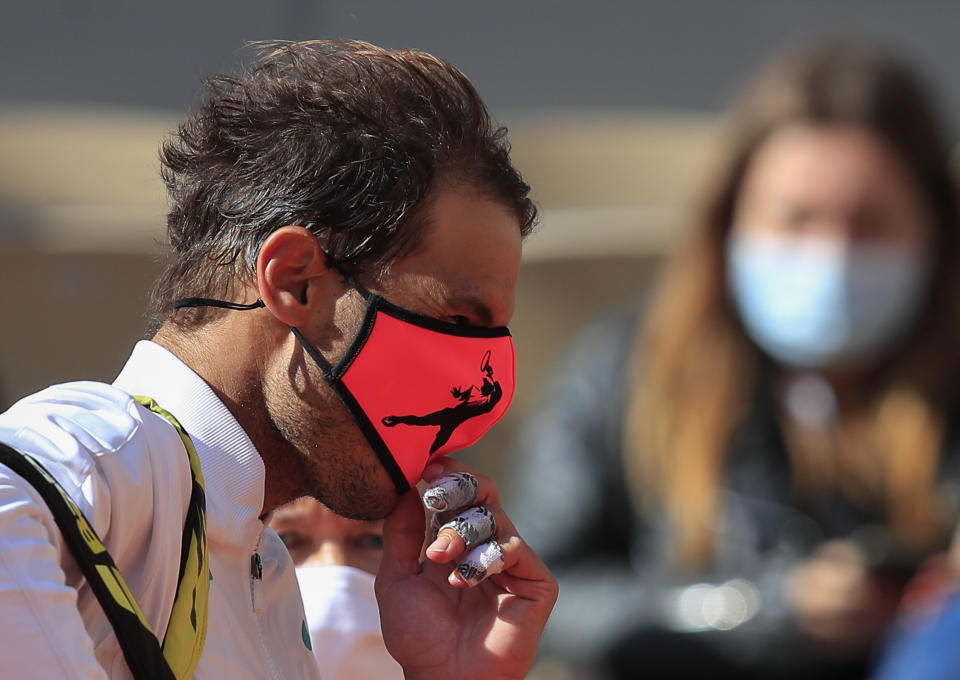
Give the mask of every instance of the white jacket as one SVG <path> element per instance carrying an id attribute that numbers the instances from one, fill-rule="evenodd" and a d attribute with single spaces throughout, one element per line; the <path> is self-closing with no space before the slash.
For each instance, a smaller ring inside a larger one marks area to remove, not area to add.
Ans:
<path id="1" fill-rule="evenodd" d="M 203 680 L 319 678 L 316 661 L 308 647 L 309 637 L 292 560 L 277 534 L 260 521 L 264 492 L 264 463 L 244 431 L 206 383 L 175 356 L 155 343 L 140 342 L 113 386 L 85 381 L 54 386 L 21 400 L 0 416 L 0 440 L 35 456 L 75 500 L 105 544 L 155 632 L 163 639 L 176 590 L 183 525 L 191 488 L 188 461 L 178 434 L 164 418 L 144 408 L 129 395 L 148 395 L 178 419 L 195 444 L 205 477 L 208 542 L 212 577 L 206 643 L 194 677 Z M 105 615 L 64 544 L 52 516 L 34 489 L 16 474 L 0 464 L 0 655 L 3 677 L 23 679 L 124 679 L 132 677 Z M 258 554 L 263 576 L 257 579 L 252 566 Z"/>

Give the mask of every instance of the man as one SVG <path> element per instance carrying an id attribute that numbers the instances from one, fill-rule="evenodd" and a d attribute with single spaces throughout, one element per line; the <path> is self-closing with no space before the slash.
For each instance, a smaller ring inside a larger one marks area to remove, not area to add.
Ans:
<path id="1" fill-rule="evenodd" d="M 75 383 L 50 388 L 19 402 L 0 418 L 0 438 L 48 470 L 85 515 L 127 582 L 122 586 L 111 566 L 97 566 L 119 608 L 136 613 L 132 595 L 178 678 L 317 678 L 292 563 L 276 532 L 264 529 L 262 517 L 286 501 L 310 494 L 344 517 L 385 520 L 384 560 L 376 584 L 385 644 L 409 678 L 523 678 L 532 663 L 540 634 L 556 596 L 556 582 L 503 513 L 493 481 L 478 474 L 466 503 L 485 531 L 442 531 L 420 562 L 425 524 L 423 505 L 410 487 L 422 477 L 439 487 L 465 466 L 441 455 L 475 441 L 503 414 L 513 393 L 513 347 L 505 327 L 512 313 L 523 238 L 536 217 L 525 185 L 509 161 L 507 145 L 466 76 L 439 59 L 414 51 L 388 51 L 363 43 L 311 42 L 264 45 L 259 61 L 242 77 L 212 77 L 199 108 L 161 148 L 162 172 L 172 202 L 167 229 L 174 253 L 153 291 L 153 341 L 139 343 L 114 385 Z M 22 678 L 127 678 L 137 654 L 123 651 L 48 506 L 51 502 L 20 474 L 0 466 L 0 636 L 6 676 Z M 425 412 L 451 385 L 469 378 L 488 351 L 507 394 L 492 412 L 464 422 L 440 450 L 430 454 L 431 428 L 386 428 L 381 418 L 396 412 Z M 80 520 L 82 538 L 100 560 L 100 543 Z"/>

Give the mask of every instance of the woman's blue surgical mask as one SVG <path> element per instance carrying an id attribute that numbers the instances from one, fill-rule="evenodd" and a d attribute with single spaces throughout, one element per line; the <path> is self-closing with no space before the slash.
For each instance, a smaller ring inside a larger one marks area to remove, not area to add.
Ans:
<path id="1" fill-rule="evenodd" d="M 729 289 L 747 332 L 757 345 L 773 358 L 787 365 L 814 369 L 846 365 L 861 365 L 876 358 L 902 338 L 914 321 L 926 296 L 929 276 L 928 254 L 923 249 L 909 246 L 875 243 L 852 243 L 820 237 L 754 233 L 732 230 L 727 245 L 727 276 Z"/>

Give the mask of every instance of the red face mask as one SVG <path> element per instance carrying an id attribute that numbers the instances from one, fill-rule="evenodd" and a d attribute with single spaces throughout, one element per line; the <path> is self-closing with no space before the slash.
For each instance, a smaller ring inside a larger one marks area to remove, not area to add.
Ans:
<path id="1" fill-rule="evenodd" d="M 325 378 L 344 403 L 401 494 L 417 483 L 431 459 L 471 445 L 483 436 L 508 410 L 515 392 L 515 349 L 508 329 L 457 325 L 419 314 L 390 303 L 349 280 L 365 299 L 368 306 L 361 326 L 346 354 L 332 366 L 296 327 L 291 330 L 324 373 Z M 207 298 L 184 298 L 173 301 L 174 308 L 212 306 L 238 310 L 247 310 L 265 306 L 261 300 L 248 305 Z"/>
<path id="2" fill-rule="evenodd" d="M 351 282 L 367 301 L 367 309 L 360 329 L 344 356 L 333 366 L 293 327 L 293 332 L 324 373 L 328 381 L 352 415 L 401 493 L 417 483 L 431 459 L 471 445 L 483 436 L 507 411 L 515 393 L 515 349 L 508 329 L 465 326 L 444 322 L 399 307 Z"/>

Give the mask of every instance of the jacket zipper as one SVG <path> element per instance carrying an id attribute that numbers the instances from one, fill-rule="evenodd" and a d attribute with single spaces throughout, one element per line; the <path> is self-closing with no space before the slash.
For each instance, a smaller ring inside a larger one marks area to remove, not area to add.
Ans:
<path id="1" fill-rule="evenodd" d="M 280 680 L 280 676 L 274 663 L 260 624 L 259 615 L 262 610 L 262 578 L 263 566 L 260 551 L 263 539 L 261 535 L 251 557 L 251 601 L 254 620 L 263 653 L 265 664 L 274 680 Z"/>

